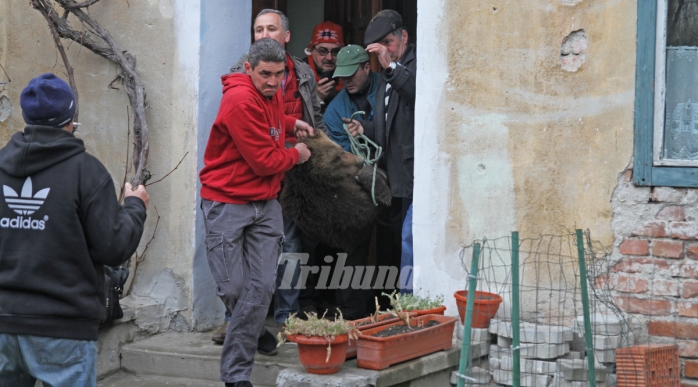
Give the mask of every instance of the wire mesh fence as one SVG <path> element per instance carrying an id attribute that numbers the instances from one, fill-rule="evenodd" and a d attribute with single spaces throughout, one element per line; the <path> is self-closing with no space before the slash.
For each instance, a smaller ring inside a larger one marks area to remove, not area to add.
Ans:
<path id="1" fill-rule="evenodd" d="M 659 314 L 661 296 L 653 292 L 663 266 L 643 267 L 631 284 L 625 274 L 628 270 L 626 262 L 613 260 L 611 251 L 593 239 L 588 231 L 546 236 L 518 240 L 518 235 L 476 241 L 462 249 L 460 259 L 464 270 L 475 285 L 466 280 L 462 300 L 457 302 L 461 318 L 467 317 L 469 307 L 472 317 L 459 327 L 464 343 L 462 365 L 457 379 L 461 386 L 531 386 L 580 387 L 589 386 L 678 387 L 680 370 L 676 339 L 652 337 L 646 324 Z M 637 313 L 627 313 L 629 304 L 638 301 L 646 307 Z M 647 286 L 642 299 L 636 297 L 637 293 L 627 292 L 639 286 Z M 472 305 L 467 304 L 467 295 L 471 289 L 476 289 Z M 493 313 L 491 305 L 497 299 L 502 301 Z M 676 321 L 675 317 L 663 315 L 662 319 Z M 463 329 L 471 328 L 469 336 Z"/>

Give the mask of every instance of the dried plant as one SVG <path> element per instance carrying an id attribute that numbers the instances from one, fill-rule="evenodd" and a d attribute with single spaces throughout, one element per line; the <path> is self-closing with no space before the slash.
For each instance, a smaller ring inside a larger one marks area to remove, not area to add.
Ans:
<path id="1" fill-rule="evenodd" d="M 286 319 L 284 330 L 278 333 L 279 346 L 283 344 L 289 335 L 301 335 L 309 337 L 325 337 L 328 341 L 326 362 L 328 362 L 331 354 L 331 342 L 336 336 L 346 334 L 348 335 L 349 340 L 356 340 L 358 332 L 353 323 L 344 319 L 339 309 L 339 315 L 333 319 L 335 320 L 325 319 L 326 311 L 321 318 L 314 312 L 306 314 L 307 319 L 302 319 L 293 314 Z"/>

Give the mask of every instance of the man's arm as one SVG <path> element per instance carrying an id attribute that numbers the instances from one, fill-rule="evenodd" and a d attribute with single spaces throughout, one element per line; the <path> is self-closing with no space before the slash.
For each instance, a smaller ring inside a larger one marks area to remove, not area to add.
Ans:
<path id="1" fill-rule="evenodd" d="M 319 99 L 314 91 L 310 95 L 312 103 L 312 109 L 311 111 L 314 117 L 315 129 L 321 130 L 325 133 L 329 132 L 324 122 Z M 309 81 L 312 90 L 317 90 L 317 84 L 314 77 L 311 77 Z"/>
<path id="2" fill-rule="evenodd" d="M 344 130 L 343 123 L 339 107 L 340 101 L 336 98 L 330 104 L 324 114 L 325 123 L 328 129 L 327 134 L 334 142 L 338 144 L 346 151 L 351 152 L 351 144 L 348 136 Z"/>
<path id="3" fill-rule="evenodd" d="M 135 252 L 143 233 L 146 211 L 147 194 L 142 186 L 139 186 L 139 193 L 134 195 L 131 190 L 130 183 L 126 188 L 126 196 L 122 207 L 117 200 L 114 186 L 111 176 L 104 170 L 104 177 L 100 185 L 89 195 L 81 209 L 81 221 L 89 252 L 93 260 L 105 265 L 116 266 L 124 262 Z M 139 196 L 141 190 L 145 194 L 146 200 Z"/>
<path id="4" fill-rule="evenodd" d="M 383 70 L 382 74 L 385 81 L 391 84 L 393 91 L 398 93 L 401 97 L 405 99 L 413 109 L 415 105 L 416 91 L 416 74 L 414 70 L 410 70 L 409 68 L 398 63 L 396 68 L 389 76 L 387 70 Z"/>

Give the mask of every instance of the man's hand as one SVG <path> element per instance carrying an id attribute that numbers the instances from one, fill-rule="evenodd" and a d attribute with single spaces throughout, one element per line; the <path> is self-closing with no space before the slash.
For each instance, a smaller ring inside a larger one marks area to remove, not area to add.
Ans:
<path id="1" fill-rule="evenodd" d="M 296 120 L 294 131 L 295 136 L 299 139 L 308 136 L 313 136 L 314 134 L 314 129 L 307 123 L 301 120 Z"/>
<path id="2" fill-rule="evenodd" d="M 143 201 L 147 210 L 149 207 L 149 196 L 144 186 L 139 184 L 134 190 L 131 184 L 127 182 L 125 185 L 124 193 L 124 197 L 131 197 L 131 196 L 139 198 Z"/>
<path id="3" fill-rule="evenodd" d="M 380 64 L 385 69 L 389 68 L 389 65 L 392 60 L 386 47 L 378 43 L 373 43 L 368 45 L 366 49 L 367 52 L 376 54 Z"/>
<path id="4" fill-rule="evenodd" d="M 311 154 L 310 150 L 307 148 L 306 144 L 302 143 L 298 143 L 294 146 L 298 151 L 300 155 L 298 162 L 295 164 L 300 164 L 304 163 L 310 158 Z"/>
<path id="5" fill-rule="evenodd" d="M 342 121 L 347 124 L 347 128 L 350 133 L 353 136 L 351 137 L 355 137 L 359 134 L 363 134 L 364 132 L 362 125 L 359 121 L 355 120 L 352 120 L 348 118 L 342 118 Z"/>
<path id="6" fill-rule="evenodd" d="M 327 78 L 322 78 L 317 84 L 317 94 L 320 99 L 324 101 L 328 98 L 329 95 L 335 87 L 337 83 L 333 79 Z"/>

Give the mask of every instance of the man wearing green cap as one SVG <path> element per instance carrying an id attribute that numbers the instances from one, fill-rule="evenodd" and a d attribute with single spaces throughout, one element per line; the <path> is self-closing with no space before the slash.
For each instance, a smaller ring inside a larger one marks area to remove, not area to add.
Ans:
<path id="1" fill-rule="evenodd" d="M 340 50 L 337 57 L 337 65 L 332 78 L 340 78 L 344 87 L 329 105 L 323 117 L 328 130 L 328 134 L 333 141 L 342 146 L 345 151 L 350 151 L 350 140 L 343 127 L 343 123 L 348 121 L 352 114 L 357 111 L 365 111 L 357 121 L 367 121 L 372 120 L 375 106 L 375 100 L 379 78 L 379 74 L 371 71 L 369 55 L 363 47 L 356 45 L 348 45 Z"/>

